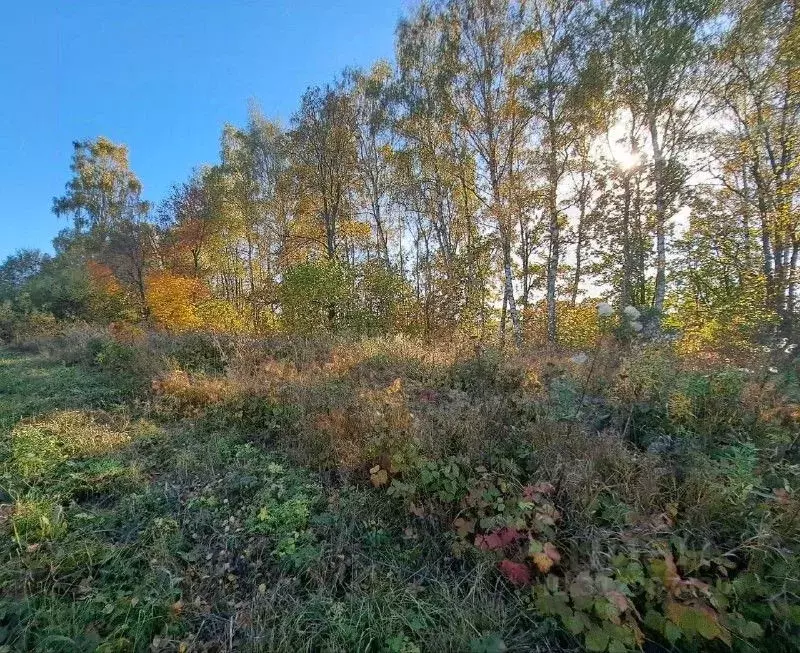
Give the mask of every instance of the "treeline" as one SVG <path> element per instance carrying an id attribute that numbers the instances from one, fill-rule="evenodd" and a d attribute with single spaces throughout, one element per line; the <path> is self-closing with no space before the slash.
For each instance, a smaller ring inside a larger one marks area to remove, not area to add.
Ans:
<path id="1" fill-rule="evenodd" d="M 72 220 L 56 239 L 53 258 L 27 250 L 9 258 L 0 270 L 0 295 L 7 300 L 6 312 L 45 311 L 54 315 L 104 321 L 149 321 L 173 330 L 207 328 L 255 332 L 332 330 L 363 333 L 414 332 L 432 336 L 456 330 L 477 337 L 566 343 L 579 324 L 586 297 L 602 297 L 617 307 L 637 306 L 651 331 L 667 321 L 702 345 L 737 342 L 775 327 L 790 336 L 797 315 L 798 257 L 800 250 L 800 22 L 792 0 L 454 0 L 422 4 L 398 25 L 395 64 L 380 62 L 367 71 L 349 70 L 326 86 L 307 89 L 287 129 L 252 109 L 246 126 L 224 126 L 219 164 L 200 168 L 156 206 L 146 201 L 125 147 L 103 138 L 75 143 L 71 177 L 63 196 L 54 200 L 54 213 Z"/>

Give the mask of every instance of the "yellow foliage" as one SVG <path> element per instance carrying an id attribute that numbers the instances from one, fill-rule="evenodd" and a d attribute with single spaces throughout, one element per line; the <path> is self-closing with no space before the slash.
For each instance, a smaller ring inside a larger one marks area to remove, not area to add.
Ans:
<path id="1" fill-rule="evenodd" d="M 221 299 L 209 299 L 199 303 L 194 310 L 196 315 L 206 330 L 227 333 L 241 333 L 248 330 L 250 321 L 229 302 Z"/>
<path id="2" fill-rule="evenodd" d="M 344 238 L 348 238 L 359 243 L 364 243 L 370 240 L 372 233 L 371 227 L 369 223 L 353 220 L 343 220 L 340 225 L 340 235 Z"/>
<path id="3" fill-rule="evenodd" d="M 558 302 L 557 309 L 557 341 L 559 345 L 572 349 L 588 349 L 594 346 L 600 336 L 600 327 L 597 315 L 596 302 L 588 301 L 574 306 L 567 302 Z M 546 344 L 547 322 L 546 306 L 544 302 L 540 302 L 527 309 L 524 316 L 525 339 L 527 343 L 535 345 L 542 345 Z"/>
<path id="4" fill-rule="evenodd" d="M 208 289 L 200 279 L 178 275 L 164 271 L 159 271 L 148 275 L 146 286 L 146 295 L 147 303 L 151 316 L 155 322 L 167 330 L 176 332 L 189 330 L 205 326 L 204 321 L 198 311 L 198 305 L 207 299 L 209 294 Z"/>
<path id="5" fill-rule="evenodd" d="M 669 396 L 668 403 L 668 410 L 670 415 L 673 420 L 680 422 L 694 417 L 693 412 L 693 405 L 692 398 L 681 392 L 674 392 Z"/>

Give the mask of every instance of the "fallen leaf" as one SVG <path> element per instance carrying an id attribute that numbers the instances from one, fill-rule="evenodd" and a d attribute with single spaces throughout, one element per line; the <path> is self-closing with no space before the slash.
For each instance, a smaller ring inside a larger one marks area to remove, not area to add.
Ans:
<path id="1" fill-rule="evenodd" d="M 520 532 L 513 528 L 506 527 L 497 532 L 502 547 L 506 546 L 512 543 L 518 539 L 522 536 Z"/>
<path id="2" fill-rule="evenodd" d="M 465 538 L 469 533 L 474 533 L 475 529 L 475 521 L 473 520 L 464 519 L 463 517 L 459 517 L 454 520 L 453 524 L 459 537 Z"/>
<path id="3" fill-rule="evenodd" d="M 496 550 L 504 548 L 518 539 L 522 536 L 520 532 L 512 528 L 507 527 L 482 535 L 475 536 L 475 545 L 484 550 Z"/>
<path id="4" fill-rule="evenodd" d="M 561 559 L 561 555 L 553 544 L 549 542 L 546 542 L 543 547 L 543 551 L 555 564 L 559 563 Z"/>
<path id="5" fill-rule="evenodd" d="M 502 548 L 502 543 L 499 536 L 495 533 L 491 533 L 487 535 L 478 535 L 475 539 L 475 545 L 482 550 L 496 550 Z"/>
<path id="6" fill-rule="evenodd" d="M 371 473 L 370 480 L 372 485 L 377 488 L 386 485 L 388 482 L 388 472 L 384 469 L 378 467 L 378 471 Z"/>
<path id="7" fill-rule="evenodd" d="M 549 482 L 541 482 L 532 485 L 528 485 L 523 488 L 523 496 L 529 500 L 533 500 L 538 495 L 549 495 L 555 491 L 555 487 Z"/>

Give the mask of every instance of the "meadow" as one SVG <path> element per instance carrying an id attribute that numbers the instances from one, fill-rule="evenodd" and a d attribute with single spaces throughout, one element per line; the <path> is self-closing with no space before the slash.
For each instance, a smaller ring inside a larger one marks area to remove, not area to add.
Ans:
<path id="1" fill-rule="evenodd" d="M 201 334 L 167 335 L 129 326 L 104 328 L 72 324 L 0 349 L 0 523 L 3 563 L 0 569 L 0 650 L 5 651 L 447 651 L 793 651 L 800 644 L 798 452 L 800 388 L 791 358 L 780 350 L 752 353 L 748 362 L 682 356 L 672 341 L 626 342 L 607 334 L 593 351 L 579 354 L 549 349 L 509 352 L 467 341 L 461 347 L 406 338 L 249 338 Z"/>

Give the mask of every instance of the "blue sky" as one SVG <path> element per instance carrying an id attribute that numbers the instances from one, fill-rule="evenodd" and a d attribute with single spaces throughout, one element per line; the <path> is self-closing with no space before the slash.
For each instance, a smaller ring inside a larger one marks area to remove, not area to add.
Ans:
<path id="1" fill-rule="evenodd" d="M 129 146 L 132 167 L 142 180 L 147 200 L 159 201 L 172 183 L 183 180 L 195 165 L 217 161 L 219 135 L 224 122 L 242 123 L 246 120 L 248 99 L 257 100 L 266 115 L 287 121 L 307 86 L 328 82 L 346 66 L 367 66 L 379 58 L 392 59 L 396 23 L 411 4 L 408 0 L 115 0 L 38 1 L 4 2 L 0 33 L 0 235 L 0 261 L 22 246 L 50 250 L 50 240 L 65 224 L 50 212 L 53 197 L 61 194 L 68 178 L 72 141 L 103 135 Z"/>

